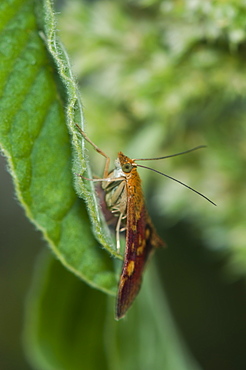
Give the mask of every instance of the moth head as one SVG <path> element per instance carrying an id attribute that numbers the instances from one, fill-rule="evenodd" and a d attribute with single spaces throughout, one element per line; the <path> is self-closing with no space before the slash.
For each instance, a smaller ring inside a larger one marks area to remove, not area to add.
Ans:
<path id="1" fill-rule="evenodd" d="M 133 160 L 126 156 L 121 152 L 119 152 L 118 157 L 121 167 L 122 171 L 125 173 L 130 173 L 134 167 L 137 167 L 137 165 Z"/>

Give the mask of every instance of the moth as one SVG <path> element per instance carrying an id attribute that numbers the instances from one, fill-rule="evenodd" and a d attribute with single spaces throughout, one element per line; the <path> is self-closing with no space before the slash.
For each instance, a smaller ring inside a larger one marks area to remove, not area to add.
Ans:
<path id="1" fill-rule="evenodd" d="M 103 177 L 99 179 L 91 179 L 81 176 L 84 179 L 91 181 L 100 181 L 105 194 L 105 201 L 108 208 L 112 214 L 118 217 L 116 228 L 116 238 L 117 250 L 119 253 L 120 247 L 120 232 L 126 230 L 126 242 L 123 265 L 119 283 L 116 306 L 116 319 L 118 320 L 125 316 L 126 312 L 132 304 L 140 289 L 142 280 L 143 271 L 150 256 L 156 248 L 166 245 L 158 235 L 152 223 L 145 206 L 144 196 L 141 185 L 141 180 L 137 170 L 138 166 L 152 170 L 180 183 L 202 196 L 213 204 L 213 202 L 202 194 L 186 185 L 180 181 L 160 172 L 148 167 L 137 164 L 136 161 L 149 160 L 157 160 L 175 156 L 193 151 L 204 146 L 197 147 L 184 152 L 168 156 L 156 158 L 138 159 L 132 159 L 120 152 L 115 162 L 115 166 L 113 170 L 109 172 L 110 158 L 90 140 L 82 129 L 76 124 L 79 131 L 86 141 L 90 143 L 97 152 L 106 158 L 106 160 Z"/>

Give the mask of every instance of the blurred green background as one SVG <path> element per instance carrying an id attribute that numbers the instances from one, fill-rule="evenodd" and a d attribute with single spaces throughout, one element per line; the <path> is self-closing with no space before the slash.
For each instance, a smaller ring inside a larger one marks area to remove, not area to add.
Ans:
<path id="1" fill-rule="evenodd" d="M 203 370 L 242 370 L 246 368 L 245 342 L 246 338 L 246 298 L 245 294 L 246 246 L 245 210 L 246 206 L 245 178 L 246 150 L 246 30 L 245 26 L 246 2 L 227 1 L 146 1 L 111 2 L 107 1 L 79 2 L 71 1 L 57 5 L 59 11 L 58 20 L 59 35 L 69 54 L 74 73 L 80 86 L 86 122 L 86 130 L 93 141 L 113 158 L 119 150 L 132 157 L 156 157 L 182 151 L 204 143 L 208 148 L 180 157 L 147 164 L 178 179 L 200 191 L 217 203 L 215 207 L 180 185 L 146 170 L 140 170 L 149 211 L 158 231 L 168 245 L 168 249 L 156 251 L 158 271 L 174 318 L 185 342 Z M 35 256 L 43 243 L 40 235 L 26 219 L 23 212 L 14 199 L 12 185 L 1 158 L 0 190 L 1 232 L 1 292 L 0 369 L 28 369 L 20 344 L 24 297 L 31 278 Z M 102 172 L 102 160 L 90 150 L 93 171 L 100 176 Z"/>

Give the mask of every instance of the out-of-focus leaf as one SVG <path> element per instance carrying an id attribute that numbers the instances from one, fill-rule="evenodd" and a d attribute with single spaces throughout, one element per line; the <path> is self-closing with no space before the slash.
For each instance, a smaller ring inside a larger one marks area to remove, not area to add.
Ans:
<path id="1" fill-rule="evenodd" d="M 25 332 L 25 339 L 26 351 L 31 362 L 35 368 L 45 370 L 65 369 L 69 370 L 90 369 L 106 369 L 106 358 L 103 345 L 104 328 L 105 328 L 104 320 L 107 307 L 107 299 L 106 295 L 91 288 L 65 269 L 59 262 L 45 252 L 38 261 L 36 274 L 27 304 Z"/>
<path id="2" fill-rule="evenodd" d="M 198 370 L 199 368 L 180 340 L 163 298 L 163 293 L 153 270 L 146 274 L 142 291 L 125 319 L 117 323 L 114 319 L 113 301 L 111 297 L 107 303 L 107 297 L 100 292 L 90 288 L 66 270 L 53 258 L 43 255 L 39 262 L 36 275 L 27 304 L 25 338 L 29 357 L 35 368 L 43 370 L 76 370 L 89 369 L 146 370 L 152 368 L 156 370 Z"/>

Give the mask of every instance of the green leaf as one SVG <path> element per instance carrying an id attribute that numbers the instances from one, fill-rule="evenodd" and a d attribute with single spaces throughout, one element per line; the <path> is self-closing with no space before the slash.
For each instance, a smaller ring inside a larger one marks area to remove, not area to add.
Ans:
<path id="1" fill-rule="evenodd" d="M 106 308 L 106 295 L 96 290 L 92 289 L 78 279 L 72 274 L 63 268 L 59 262 L 46 253 L 41 255 L 37 267 L 34 281 L 28 302 L 26 314 L 25 341 L 27 354 L 36 369 L 62 369 L 77 370 L 82 368 L 89 369 L 101 369 L 105 368 L 106 359 L 103 348 L 101 345 L 104 325 L 104 320 Z"/>
<path id="2" fill-rule="evenodd" d="M 181 342 L 163 298 L 163 294 L 152 268 L 146 275 L 142 290 L 134 305 L 130 310 L 126 318 L 117 323 L 113 318 L 113 304 L 112 299 L 80 282 L 76 277 L 68 272 L 53 258 L 47 255 L 42 255 L 37 266 L 35 279 L 28 301 L 26 317 L 25 343 L 30 360 L 35 368 L 45 370 L 76 370 L 80 369 L 99 370 L 115 369 L 120 370 L 148 370 L 152 368 L 156 370 L 198 370 L 198 367 Z"/>
<path id="3" fill-rule="evenodd" d="M 87 185 L 78 174 L 84 174 L 91 179 L 92 177 L 87 161 L 84 148 L 84 142 L 74 123 L 79 123 L 83 128 L 83 118 L 82 107 L 78 90 L 71 71 L 68 58 L 63 47 L 56 36 L 56 22 L 54 16 L 54 14 L 50 0 L 44 0 L 45 24 L 45 31 L 48 50 L 52 56 L 57 66 L 60 77 L 66 87 L 67 99 L 67 122 L 69 130 L 71 134 L 73 151 L 73 161 L 74 183 L 78 194 L 86 201 L 94 232 L 97 238 L 104 247 L 106 249 L 115 256 L 121 259 L 123 258 L 115 251 L 115 246 L 112 241 L 108 228 L 98 206 L 98 201 L 96 198 L 93 182 L 87 182 Z"/>
<path id="4" fill-rule="evenodd" d="M 8 160 L 9 168 L 14 180 L 17 196 L 27 215 L 43 234 L 53 251 L 64 265 L 91 285 L 111 294 L 115 292 L 116 283 L 113 264 L 107 253 L 100 248 L 91 231 L 91 223 L 88 217 L 85 202 L 77 197 L 73 185 L 73 176 L 77 177 L 72 169 L 72 157 L 70 137 L 66 124 L 65 108 L 67 107 L 70 127 L 74 122 L 75 116 L 78 123 L 82 114 L 79 101 L 75 94 L 68 98 L 75 86 L 70 73 L 67 58 L 62 48 L 55 38 L 53 13 L 49 2 L 45 1 L 46 11 L 43 18 L 42 3 L 31 0 L 15 0 L 11 1 L 1 1 L 0 7 L 1 21 L 0 48 L 1 52 L 0 65 L 0 143 L 2 151 Z M 91 189 L 82 189 L 84 197 L 89 197 L 87 202 L 96 221 L 98 235 L 101 221 L 97 213 L 97 201 Z M 80 146 L 81 139 L 74 132 L 73 139 L 80 154 L 75 165 L 78 173 L 78 167 L 85 167 Z M 50 55 L 51 49 L 53 58 L 60 56 L 55 65 Z M 100 239 L 106 246 L 109 235 Z M 44 28 L 44 16 L 47 21 Z M 64 80 L 67 81 L 65 90 Z"/>

